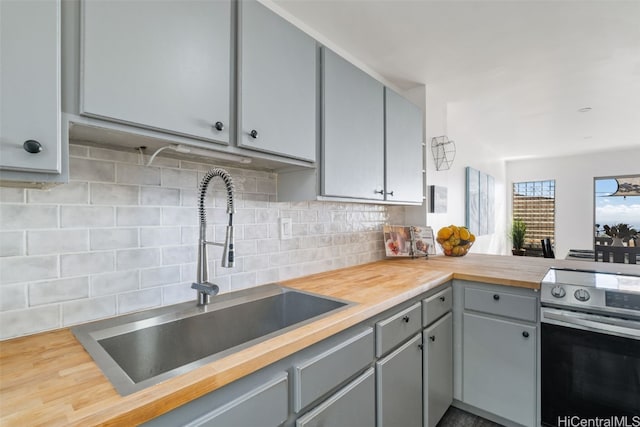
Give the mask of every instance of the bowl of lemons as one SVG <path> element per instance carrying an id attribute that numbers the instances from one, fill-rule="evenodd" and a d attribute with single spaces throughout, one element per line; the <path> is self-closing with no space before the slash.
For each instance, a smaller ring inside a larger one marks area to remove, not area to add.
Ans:
<path id="1" fill-rule="evenodd" d="M 438 231 L 436 240 L 442 249 L 444 254 L 447 256 L 454 256 L 458 257 L 466 255 L 475 241 L 475 235 L 470 232 L 466 227 L 461 227 L 453 225 L 449 225 L 451 226 L 443 227 Z"/>

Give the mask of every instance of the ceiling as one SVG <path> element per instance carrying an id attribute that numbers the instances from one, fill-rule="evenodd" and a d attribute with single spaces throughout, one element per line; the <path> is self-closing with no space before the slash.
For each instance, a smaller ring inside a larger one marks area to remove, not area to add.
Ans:
<path id="1" fill-rule="evenodd" d="M 427 102 L 438 98 L 447 112 L 444 128 L 454 140 L 461 137 L 489 146 L 504 159 L 557 156 L 640 146 L 640 0 L 623 1 L 567 0 L 545 1 L 507 0 L 503 1 L 363 0 L 274 0 L 276 4 L 401 88 L 407 89 L 423 83 L 427 87 Z M 587 112 L 577 112 L 586 107 L 592 108 Z"/>

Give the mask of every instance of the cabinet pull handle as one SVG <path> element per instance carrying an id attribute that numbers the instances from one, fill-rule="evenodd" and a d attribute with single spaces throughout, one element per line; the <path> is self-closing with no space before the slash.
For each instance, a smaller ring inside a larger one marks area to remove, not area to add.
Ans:
<path id="1" fill-rule="evenodd" d="M 418 348 L 421 350 L 423 350 L 423 344 L 418 344 Z"/>
<path id="2" fill-rule="evenodd" d="M 391 196 L 394 196 L 394 192 L 393 190 L 389 192 L 384 193 Z"/>
<path id="3" fill-rule="evenodd" d="M 224 129 L 224 124 L 222 122 L 218 121 L 217 121 L 214 126 L 216 130 L 221 131 Z"/>
<path id="4" fill-rule="evenodd" d="M 494 300 L 497 301 L 500 299 L 500 295 L 496 294 L 494 294 L 493 297 Z"/>
<path id="5" fill-rule="evenodd" d="M 43 149 L 42 144 L 35 140 L 28 140 L 23 143 L 23 149 L 29 153 L 34 154 L 40 153 Z"/>
<path id="6" fill-rule="evenodd" d="M 522 334 L 522 335 L 524 338 L 528 338 L 529 337 L 529 333 L 527 331 L 523 331 Z"/>
<path id="7" fill-rule="evenodd" d="M 258 134 L 257 130 L 253 129 L 254 130 L 251 130 L 249 134 L 253 139 L 257 139 L 258 138 Z"/>
<path id="8" fill-rule="evenodd" d="M 374 190 L 374 194 L 378 194 L 383 195 L 384 193 L 384 191 L 382 190 Z"/>
<path id="9" fill-rule="evenodd" d="M 436 338 L 436 336 L 434 335 L 430 336 L 429 337 L 430 341 L 435 342 Z"/>
<path id="10" fill-rule="evenodd" d="M 439 300 L 443 302 L 447 299 L 446 298 L 445 296 L 442 296 L 438 299 L 441 299 Z"/>
<path id="11" fill-rule="evenodd" d="M 404 323 L 409 323 L 410 319 L 410 317 L 408 316 L 403 316 L 402 321 L 406 322 Z"/>

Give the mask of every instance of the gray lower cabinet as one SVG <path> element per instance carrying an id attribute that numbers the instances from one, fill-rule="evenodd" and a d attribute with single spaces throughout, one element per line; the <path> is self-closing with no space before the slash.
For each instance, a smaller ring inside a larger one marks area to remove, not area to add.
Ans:
<path id="1" fill-rule="evenodd" d="M 535 326 L 516 321 L 491 317 L 479 314 L 465 312 L 463 316 L 463 347 L 462 386 L 464 402 L 504 418 L 526 426 L 535 426 L 536 412 L 536 350 L 537 330 Z"/>
<path id="2" fill-rule="evenodd" d="M 375 425 L 375 393 L 374 368 L 369 368 L 368 370 L 312 410 L 301 417 L 296 422 L 296 427 L 371 427 Z"/>
<path id="3" fill-rule="evenodd" d="M 423 331 L 424 355 L 423 364 L 424 410 L 425 427 L 435 427 L 449 407 L 453 400 L 453 315 L 449 312 L 444 316 Z M 450 287 L 448 293 L 449 297 L 451 293 Z"/>
<path id="4" fill-rule="evenodd" d="M 384 358 L 376 362 L 376 373 L 377 427 L 422 427 L 422 335 L 418 334 Z"/>
<path id="5" fill-rule="evenodd" d="M 229 143 L 231 89 L 231 0 L 206 1 L 184 0 L 119 1 L 115 0 L 89 0 L 82 3 L 82 30 L 81 50 L 82 58 L 80 113 L 86 115 L 225 144 Z"/>
<path id="6" fill-rule="evenodd" d="M 242 147 L 310 161 L 316 161 L 316 100 L 317 48 L 315 40 L 261 4 L 256 1 L 242 1 L 238 3 L 239 9 L 239 28 L 238 35 L 239 61 L 238 100 L 239 104 L 238 127 L 238 145 Z"/>
<path id="7" fill-rule="evenodd" d="M 190 403 L 176 410 L 149 422 L 146 426 L 164 426 L 168 427 L 179 425 L 187 427 L 205 426 L 214 427 L 258 427 L 278 427 L 286 421 L 288 414 L 288 376 L 286 372 L 282 372 L 264 383 L 252 384 L 249 391 L 230 401 L 225 401 L 224 393 L 213 393 Z"/>
<path id="8" fill-rule="evenodd" d="M 2 66 L 0 74 L 0 170 L 0 180 L 46 181 L 46 174 L 57 175 L 62 172 L 61 111 L 60 79 L 61 75 L 60 43 L 61 31 L 61 4 L 59 0 L 43 1 L 1 0 L 0 5 L 0 62 Z"/>

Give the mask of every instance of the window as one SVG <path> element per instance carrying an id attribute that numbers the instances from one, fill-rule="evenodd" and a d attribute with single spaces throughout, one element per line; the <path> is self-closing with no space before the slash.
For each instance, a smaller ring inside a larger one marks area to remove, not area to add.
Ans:
<path id="1" fill-rule="evenodd" d="M 513 219 L 518 218 L 524 221 L 527 226 L 525 241 L 525 245 L 529 248 L 541 248 L 541 239 L 550 238 L 552 243 L 554 243 L 555 217 L 555 180 L 550 180 L 546 181 L 541 181 L 521 182 L 513 184 Z"/>

